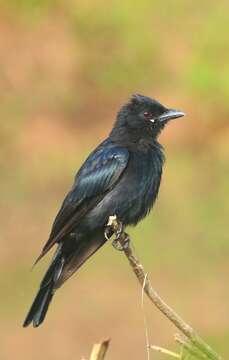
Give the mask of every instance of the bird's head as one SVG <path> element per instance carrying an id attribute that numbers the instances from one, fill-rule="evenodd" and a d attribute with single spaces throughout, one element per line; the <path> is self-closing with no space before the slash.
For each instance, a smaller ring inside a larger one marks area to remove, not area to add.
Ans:
<path id="1" fill-rule="evenodd" d="M 183 112 L 165 107 L 157 101 L 149 97 L 137 94 L 133 95 L 129 102 L 122 107 L 117 116 L 117 119 L 112 132 L 123 134 L 128 134 L 134 138 L 138 137 L 139 138 L 145 137 L 150 138 L 156 138 L 164 127 L 170 120 L 185 116 Z"/>

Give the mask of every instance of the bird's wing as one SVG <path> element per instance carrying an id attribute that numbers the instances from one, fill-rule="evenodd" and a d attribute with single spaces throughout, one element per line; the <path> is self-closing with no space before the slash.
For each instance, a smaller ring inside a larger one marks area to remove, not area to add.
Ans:
<path id="1" fill-rule="evenodd" d="M 66 197 L 57 215 L 52 228 L 50 236 L 41 253 L 36 262 L 41 259 L 56 242 L 58 242 L 71 232 L 80 221 L 85 214 L 97 204 L 104 196 L 117 182 L 127 165 L 129 157 L 129 153 L 128 150 L 112 143 L 108 140 L 106 140 L 89 156 L 79 171 L 75 178 L 75 181 L 71 190 Z"/>

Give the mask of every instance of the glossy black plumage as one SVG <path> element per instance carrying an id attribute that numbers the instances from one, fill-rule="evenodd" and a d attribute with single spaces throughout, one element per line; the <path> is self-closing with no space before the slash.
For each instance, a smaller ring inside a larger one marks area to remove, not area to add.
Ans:
<path id="1" fill-rule="evenodd" d="M 58 245 L 56 252 L 49 268 L 40 286 L 38 293 L 24 322 L 24 326 L 29 325 L 32 321 L 34 326 L 38 326 L 44 319 L 50 302 L 56 289 L 62 285 L 95 251 L 105 243 L 104 229 L 110 215 L 116 214 L 124 226 L 137 224 L 139 220 L 146 216 L 152 207 L 159 189 L 164 159 L 163 150 L 157 139 L 160 132 L 170 119 L 185 115 L 180 112 L 168 109 L 156 101 L 142 95 L 135 95 L 128 104 L 124 105 L 118 114 L 113 128 L 108 138 L 99 145 L 89 156 L 77 174 L 72 188 L 66 197 L 52 227 L 51 234 L 38 259 L 42 258 L 55 243 Z"/>

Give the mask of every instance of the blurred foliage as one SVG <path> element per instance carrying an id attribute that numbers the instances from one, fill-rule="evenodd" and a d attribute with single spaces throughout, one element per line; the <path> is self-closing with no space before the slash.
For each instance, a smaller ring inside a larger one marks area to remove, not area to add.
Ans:
<path id="1" fill-rule="evenodd" d="M 19 358 L 40 360 L 44 348 L 48 358 L 63 359 L 70 350 L 72 360 L 83 354 L 82 347 L 94 342 L 86 325 L 94 322 L 99 336 L 114 335 L 120 342 L 109 359 L 119 359 L 122 345 L 133 358 L 140 358 L 143 353 L 143 333 L 136 324 L 139 320 L 135 305 L 129 310 L 130 293 L 135 285 L 129 278 L 125 264 L 109 245 L 95 256 L 95 260 L 89 263 L 74 281 L 61 292 L 59 313 L 54 309 L 52 318 L 36 337 L 24 332 L 18 326 L 48 260 L 34 275 L 27 271 L 49 233 L 50 225 L 64 195 L 71 184 L 74 173 L 88 153 L 109 132 L 116 110 L 134 92 L 145 93 L 188 113 L 187 121 L 175 123 L 166 129 L 160 141 L 166 146 L 167 159 L 159 198 L 151 215 L 136 228 L 130 230 L 142 262 L 153 272 L 158 291 L 162 288 L 168 299 L 173 299 L 177 309 L 186 314 L 206 336 L 209 343 L 227 358 L 229 336 L 227 300 L 229 295 L 227 283 L 229 247 L 227 227 L 229 188 L 228 114 L 229 76 L 228 1 L 203 0 L 199 2 L 176 0 L 167 2 L 144 0 L 140 2 L 106 0 L 0 0 L 0 91 L 1 97 L 0 116 L 0 168 L 1 226 L 0 287 L 7 292 L 0 300 L 0 313 L 3 323 L 0 327 L 0 334 L 3 345 L 0 351 L 1 357 L 8 360 L 13 357 L 12 334 L 16 350 L 23 340 L 28 353 L 21 351 Z M 57 352 L 48 342 L 51 335 L 55 343 L 60 342 L 59 323 L 51 323 L 62 319 L 65 325 L 65 338 Z M 159 340 L 167 333 L 156 313 L 152 319 L 153 335 L 156 327 Z M 109 289 L 109 299 L 93 287 L 88 290 L 88 277 Z M 128 330 L 125 326 L 129 323 L 134 335 L 130 342 L 123 342 Z M 98 319 L 97 313 L 103 310 L 107 319 Z M 77 350 L 72 333 L 80 337 Z M 119 311 L 126 314 L 125 325 L 120 319 Z M 75 292 L 80 306 L 75 308 Z M 70 317 L 65 309 L 73 311 Z M 83 334 L 77 333 L 80 325 Z"/>
<path id="2" fill-rule="evenodd" d="M 227 23 L 228 4 L 225 0 L 219 3 L 214 1 L 205 0 L 196 5 L 190 0 L 185 2 L 178 0 L 167 2 L 144 0 L 140 2 L 122 1 L 109 1 L 99 0 L 94 2 L 90 1 L 54 0 L 2 0 L 0 3 L 5 11 L 23 18 L 25 22 L 31 23 L 57 16 L 64 16 L 64 21 L 68 24 L 70 35 L 81 43 L 83 75 L 90 83 L 104 91 L 110 90 L 120 92 L 120 88 L 129 90 L 133 88 L 137 90 L 142 87 L 160 88 L 177 86 L 185 88 L 186 96 L 202 96 L 203 100 L 210 104 L 214 101 L 227 108 L 227 100 L 229 89 L 229 73 Z"/>
<path id="3" fill-rule="evenodd" d="M 27 21 L 33 22 L 37 20 L 39 20 L 43 17 L 49 15 L 47 14 L 52 13 L 61 2 L 60 0 L 10 0 L 8 1 L 0 0 L 0 3 L 4 10 L 8 11 L 11 13 L 15 14 L 20 17 L 21 16 Z"/>

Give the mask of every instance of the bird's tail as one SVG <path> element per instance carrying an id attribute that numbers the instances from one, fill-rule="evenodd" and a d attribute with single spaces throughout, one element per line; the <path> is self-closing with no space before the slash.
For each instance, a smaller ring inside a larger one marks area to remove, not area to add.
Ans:
<path id="1" fill-rule="evenodd" d="M 48 269 L 42 281 L 38 292 L 35 298 L 29 311 L 23 324 L 24 327 L 26 327 L 32 322 L 34 327 L 38 327 L 43 321 L 46 315 L 49 306 L 54 294 L 55 290 L 55 285 L 62 271 L 64 264 L 64 259 L 61 254 L 61 247 L 59 246 L 51 264 Z"/>

